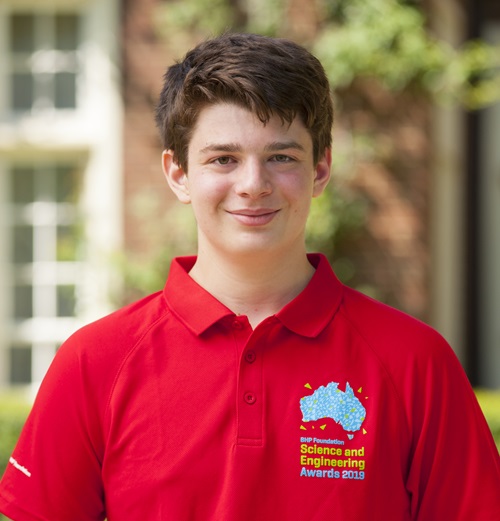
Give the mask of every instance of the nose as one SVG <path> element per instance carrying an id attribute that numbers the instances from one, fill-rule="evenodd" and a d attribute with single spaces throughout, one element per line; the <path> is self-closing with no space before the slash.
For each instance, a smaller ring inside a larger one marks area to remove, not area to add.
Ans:
<path id="1" fill-rule="evenodd" d="M 250 198 L 258 198 L 270 194 L 272 191 L 272 185 L 269 173 L 265 166 L 261 162 L 256 159 L 251 159 L 244 163 L 239 170 L 237 180 L 235 184 L 235 189 L 239 196 Z"/>

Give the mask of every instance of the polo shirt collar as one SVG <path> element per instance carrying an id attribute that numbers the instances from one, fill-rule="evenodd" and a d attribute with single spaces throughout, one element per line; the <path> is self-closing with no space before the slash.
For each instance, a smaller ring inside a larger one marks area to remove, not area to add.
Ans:
<path id="1" fill-rule="evenodd" d="M 325 256 L 321 254 L 308 254 L 309 262 L 317 269 L 306 287 L 299 295 L 278 312 L 275 316 L 286 328 L 299 335 L 312 338 L 317 336 L 331 320 L 338 309 L 342 298 L 343 287 L 334 274 Z M 225 317 L 231 317 L 235 315 L 232 311 L 214 297 L 190 277 L 189 272 L 194 265 L 196 256 L 174 258 L 172 262 L 168 279 L 163 292 L 167 304 L 173 313 L 196 335 L 200 335 L 210 327 Z"/>
<path id="2" fill-rule="evenodd" d="M 340 305 L 343 293 L 343 286 L 335 275 L 326 257 L 322 254 L 308 254 L 308 260 L 316 269 L 315 273 L 304 290 L 299 295 L 280 310 L 276 316 L 288 329 L 300 335 L 311 338 L 317 337 L 332 319 Z"/>
<path id="3" fill-rule="evenodd" d="M 169 275 L 164 290 L 164 296 L 171 311 L 192 331 L 197 335 L 201 334 L 218 321 L 227 316 L 234 316 L 233 312 L 191 278 L 189 272 L 196 262 L 196 256 L 175 257 L 171 264 Z"/>

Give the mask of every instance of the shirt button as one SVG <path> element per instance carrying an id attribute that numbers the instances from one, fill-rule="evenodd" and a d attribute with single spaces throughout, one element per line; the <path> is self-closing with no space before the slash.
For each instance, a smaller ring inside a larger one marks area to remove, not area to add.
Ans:
<path id="1" fill-rule="evenodd" d="M 242 329 L 243 326 L 241 322 L 236 319 L 234 321 L 233 319 L 232 325 L 234 329 Z"/>
<path id="2" fill-rule="evenodd" d="M 255 404 L 257 398 L 256 398 L 255 394 L 251 392 L 247 392 L 246 394 L 245 392 L 244 398 L 245 402 L 249 405 L 251 405 Z"/>
<path id="3" fill-rule="evenodd" d="M 246 362 L 250 364 L 256 361 L 256 355 L 255 351 L 250 350 L 246 352 L 244 357 Z"/>

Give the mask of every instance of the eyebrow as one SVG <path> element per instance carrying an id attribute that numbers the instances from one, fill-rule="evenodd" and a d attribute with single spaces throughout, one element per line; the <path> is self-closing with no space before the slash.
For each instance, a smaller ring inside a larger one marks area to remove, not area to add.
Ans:
<path id="1" fill-rule="evenodd" d="M 211 143 L 199 151 L 201 153 L 220 152 L 224 152 L 233 153 L 242 151 L 242 145 L 235 143 Z M 293 141 L 278 141 L 267 144 L 264 149 L 267 152 L 273 152 L 286 150 L 290 149 L 294 149 L 302 151 L 306 151 L 305 150 L 304 146 L 297 142 L 292 140 Z"/>
<path id="2" fill-rule="evenodd" d="M 290 149 L 294 149 L 302 151 L 306 151 L 305 150 L 304 146 L 297 142 L 292 140 L 292 141 L 279 142 L 275 142 L 271 143 L 265 147 L 266 152 L 267 151 L 278 151 Z"/>

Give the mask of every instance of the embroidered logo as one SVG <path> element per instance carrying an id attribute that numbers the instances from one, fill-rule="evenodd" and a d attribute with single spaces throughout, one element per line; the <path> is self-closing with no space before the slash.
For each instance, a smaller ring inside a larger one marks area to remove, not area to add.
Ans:
<path id="1" fill-rule="evenodd" d="M 300 407 L 302 414 L 302 424 L 300 429 L 304 431 L 316 429 L 315 423 L 309 427 L 303 424 L 325 420 L 327 423 L 320 422 L 319 428 L 327 435 L 328 419 L 332 420 L 344 430 L 346 439 L 339 435 L 335 438 L 311 436 L 300 436 L 300 458 L 301 470 L 300 475 L 306 477 L 365 480 L 365 447 L 349 448 L 345 446 L 354 439 L 355 433 L 361 431 L 364 436 L 367 432 L 363 427 L 367 411 L 347 381 L 344 392 L 339 387 L 339 383 L 331 382 L 324 386 L 320 386 L 311 394 L 304 396 L 300 399 Z M 310 385 L 306 383 L 305 388 L 312 390 Z M 358 388 L 358 394 L 362 393 L 362 388 Z"/>

